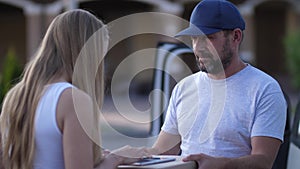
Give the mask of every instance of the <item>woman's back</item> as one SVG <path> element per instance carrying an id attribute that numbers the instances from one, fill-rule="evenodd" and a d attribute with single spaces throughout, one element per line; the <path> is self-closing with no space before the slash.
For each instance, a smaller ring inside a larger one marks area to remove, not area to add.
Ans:
<path id="1" fill-rule="evenodd" d="M 67 88 L 73 87 L 70 83 L 63 82 L 51 84 L 46 87 L 43 95 L 40 100 L 36 111 L 35 120 L 35 141 L 36 145 L 35 152 L 34 165 L 34 169 L 64 169 L 64 165 L 62 135 L 57 123 L 56 116 L 57 104 L 62 92 Z"/>

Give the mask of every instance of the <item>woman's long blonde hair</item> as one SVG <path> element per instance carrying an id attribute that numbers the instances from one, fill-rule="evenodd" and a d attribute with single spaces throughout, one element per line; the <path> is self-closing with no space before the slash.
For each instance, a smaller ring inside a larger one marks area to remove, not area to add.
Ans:
<path id="1" fill-rule="evenodd" d="M 93 99 L 95 106 L 97 102 L 101 104 L 103 100 L 103 65 L 102 58 L 106 52 L 108 40 L 108 32 L 104 24 L 92 14 L 86 11 L 77 9 L 60 14 L 52 21 L 40 46 L 34 58 L 29 62 L 24 71 L 21 80 L 7 94 L 4 100 L 0 119 L 1 131 L 1 138 L 3 161 L 5 168 L 14 169 L 31 169 L 33 166 L 35 147 L 35 132 L 34 125 L 36 108 L 41 97 L 44 87 L 54 79 L 63 75 L 66 76 L 67 80 L 77 87 L 90 95 Z M 101 156 L 100 148 L 95 143 L 94 148 L 94 164 L 99 163 Z M 89 48 L 83 52 L 81 50 L 88 41 L 94 46 Z M 77 63 L 79 55 L 84 55 L 84 61 L 79 64 Z M 81 73 L 78 76 L 74 74 L 76 64 Z M 94 113 L 95 119 L 98 119 L 98 113 L 95 109 Z M 93 56 L 87 55 L 88 54 L 93 54 Z M 93 36 L 91 36 L 97 34 L 97 37 Z M 93 75 L 96 71 L 97 75 Z"/>

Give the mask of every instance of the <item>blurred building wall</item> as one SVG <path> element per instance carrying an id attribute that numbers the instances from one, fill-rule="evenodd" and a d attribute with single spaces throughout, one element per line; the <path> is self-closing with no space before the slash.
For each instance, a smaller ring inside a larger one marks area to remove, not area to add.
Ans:
<path id="1" fill-rule="evenodd" d="M 32 57 L 38 46 L 49 24 L 54 17 L 63 11 L 75 8 L 80 8 L 90 10 L 102 19 L 107 23 L 126 15 L 141 12 L 160 12 L 167 13 L 181 17 L 188 20 L 193 7 L 200 1 L 190 0 L 122 0 L 117 0 L 113 1 L 109 0 L 0 0 L 0 19 L 1 23 L 0 32 L 0 60 L 1 62 L 9 47 L 14 47 L 23 64 Z M 282 40 L 285 35 L 288 31 L 295 30 L 300 28 L 299 21 L 300 6 L 298 0 L 232 0 L 239 8 L 246 21 L 247 27 L 245 31 L 245 37 L 241 49 L 241 57 L 245 60 L 273 75 L 278 75 L 287 74 L 283 64 L 285 58 Z M 113 75 L 114 71 L 123 60 L 129 55 L 136 51 L 148 48 L 155 48 L 159 41 L 174 41 L 174 39 L 168 37 L 157 35 L 146 34 L 144 35 L 139 35 L 128 38 L 118 44 L 109 52 L 106 60 L 108 77 L 109 78 Z M 142 62 L 154 63 L 153 57 L 143 56 L 136 60 L 128 67 L 128 71 L 136 71 L 138 65 Z M 167 24 L 166 30 L 176 33 L 184 26 L 172 21 Z M 123 30 L 134 31 L 141 30 L 143 25 L 147 24 L 147 20 L 139 20 L 141 27 L 132 27 L 131 24 L 124 25 Z M 148 70 L 138 78 L 142 81 L 149 79 L 152 75 Z M 123 72 L 126 80 L 126 72 Z M 160 25 L 166 23 L 156 23 Z"/>

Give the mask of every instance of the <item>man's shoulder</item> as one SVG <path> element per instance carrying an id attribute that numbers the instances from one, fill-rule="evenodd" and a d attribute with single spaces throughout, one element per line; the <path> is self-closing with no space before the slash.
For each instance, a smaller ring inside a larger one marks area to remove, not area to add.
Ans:
<path id="1" fill-rule="evenodd" d="M 207 78 L 207 73 L 200 71 L 198 72 L 197 72 L 188 76 L 184 77 L 178 84 L 180 85 L 189 84 L 193 82 L 194 83 L 197 81 L 202 80 Z"/>
<path id="2" fill-rule="evenodd" d="M 248 85 L 255 84 L 254 86 L 259 87 L 260 89 L 264 89 L 279 90 L 280 92 L 281 88 L 279 82 L 273 77 L 262 70 L 252 66 L 250 71 L 247 74 L 247 81 Z"/>
<path id="3" fill-rule="evenodd" d="M 247 73 L 248 78 L 252 78 L 256 80 L 256 81 L 260 81 L 265 83 L 268 82 L 277 83 L 277 80 L 273 77 L 267 73 L 262 70 L 257 68 L 253 66 L 251 66 L 250 65 L 249 70 Z"/>
<path id="4" fill-rule="evenodd" d="M 202 80 L 205 79 L 205 75 L 207 77 L 205 72 L 198 71 L 200 72 L 197 72 L 188 76 L 187 76 L 182 79 L 175 85 L 174 90 L 175 91 L 181 93 L 179 92 L 186 91 L 187 89 L 191 90 L 196 89 L 199 84 L 200 81 L 204 81 Z"/>

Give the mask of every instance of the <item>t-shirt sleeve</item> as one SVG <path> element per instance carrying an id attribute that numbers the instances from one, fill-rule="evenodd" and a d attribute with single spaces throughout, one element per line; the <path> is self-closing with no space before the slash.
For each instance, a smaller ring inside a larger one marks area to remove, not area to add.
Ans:
<path id="1" fill-rule="evenodd" d="M 251 137 L 258 136 L 266 136 L 275 138 L 279 139 L 283 141 L 285 125 L 286 121 L 287 104 L 283 94 L 282 92 L 277 92 L 275 93 L 271 93 L 264 96 L 259 100 L 253 124 L 251 133 Z"/>
<path id="2" fill-rule="evenodd" d="M 161 129 L 163 131 L 167 133 L 173 134 L 175 135 L 179 134 L 178 129 L 177 117 L 176 112 L 176 97 L 178 93 L 178 86 L 176 85 L 172 92 L 172 95 L 169 101 L 169 104 L 166 113 L 165 120 Z"/>

